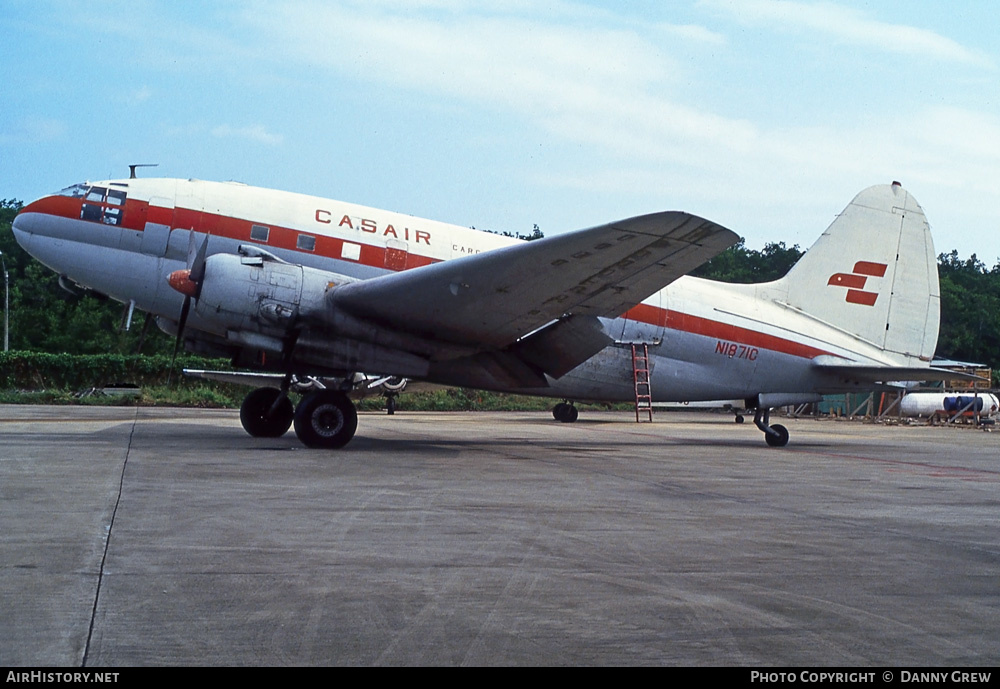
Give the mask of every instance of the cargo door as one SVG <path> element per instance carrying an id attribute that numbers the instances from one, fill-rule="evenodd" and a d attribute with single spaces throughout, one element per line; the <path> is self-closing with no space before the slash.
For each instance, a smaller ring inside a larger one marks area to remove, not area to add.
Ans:
<path id="1" fill-rule="evenodd" d="M 401 271 L 406 269 L 408 257 L 408 243 L 398 239 L 387 239 L 385 254 L 385 268 L 394 271 Z"/>

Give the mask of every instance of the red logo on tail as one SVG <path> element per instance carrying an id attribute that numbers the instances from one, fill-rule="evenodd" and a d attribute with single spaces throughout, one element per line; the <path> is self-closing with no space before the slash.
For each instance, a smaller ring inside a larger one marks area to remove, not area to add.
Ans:
<path id="1" fill-rule="evenodd" d="M 878 297 L 878 293 L 863 290 L 869 277 L 883 277 L 887 269 L 887 264 L 864 261 L 859 261 L 854 264 L 853 273 L 836 273 L 829 278 L 828 285 L 847 287 L 846 302 L 870 306 L 874 306 Z"/>

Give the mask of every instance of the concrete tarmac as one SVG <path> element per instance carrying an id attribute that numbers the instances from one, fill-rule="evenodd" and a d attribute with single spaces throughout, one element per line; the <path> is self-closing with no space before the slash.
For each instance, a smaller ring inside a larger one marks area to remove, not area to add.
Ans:
<path id="1" fill-rule="evenodd" d="M 308 450 L 291 433 L 280 439 L 252 439 L 243 433 L 236 412 L 215 410 L 0 406 L 0 666 L 269 665 L 499 665 L 980 666 L 1000 663 L 1000 434 L 959 428 L 891 427 L 825 420 L 787 420 L 791 442 L 785 449 L 768 448 L 758 430 L 717 413 L 659 413 L 655 424 L 637 424 L 629 413 L 583 412 L 576 424 L 559 424 L 546 413 L 435 413 L 361 414 L 357 438 L 342 452 Z"/>

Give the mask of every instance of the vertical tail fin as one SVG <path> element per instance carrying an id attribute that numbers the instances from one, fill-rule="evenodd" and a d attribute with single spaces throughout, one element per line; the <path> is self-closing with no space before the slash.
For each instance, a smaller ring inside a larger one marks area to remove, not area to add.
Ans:
<path id="1" fill-rule="evenodd" d="M 900 363 L 914 358 L 928 362 L 933 355 L 938 337 L 940 296 L 935 252 L 927 221 L 919 204 L 897 181 L 890 185 L 873 186 L 859 193 L 809 250 L 777 284 L 790 305 L 895 355 Z"/>

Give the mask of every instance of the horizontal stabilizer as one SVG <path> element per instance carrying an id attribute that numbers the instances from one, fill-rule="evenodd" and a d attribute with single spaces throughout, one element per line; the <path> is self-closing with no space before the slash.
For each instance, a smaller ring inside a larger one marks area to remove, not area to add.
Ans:
<path id="1" fill-rule="evenodd" d="M 821 372 L 841 377 L 847 382 L 871 383 L 941 381 L 953 380 L 976 381 L 980 382 L 988 380 L 981 377 L 952 370 L 934 367 L 917 367 L 830 365 L 817 364 L 815 368 Z"/>

